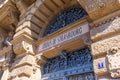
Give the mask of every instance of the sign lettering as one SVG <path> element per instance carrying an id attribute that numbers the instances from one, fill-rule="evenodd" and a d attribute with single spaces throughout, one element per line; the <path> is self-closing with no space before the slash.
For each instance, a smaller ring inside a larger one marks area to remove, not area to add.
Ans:
<path id="1" fill-rule="evenodd" d="M 85 33 L 89 31 L 89 29 L 88 24 L 85 24 L 79 27 L 77 27 L 77 28 L 65 33 L 66 34 L 63 34 L 57 37 L 45 42 L 39 46 L 39 52 L 40 52 L 47 49 L 54 47 L 57 45 L 58 45 L 68 40 L 70 40 Z"/>

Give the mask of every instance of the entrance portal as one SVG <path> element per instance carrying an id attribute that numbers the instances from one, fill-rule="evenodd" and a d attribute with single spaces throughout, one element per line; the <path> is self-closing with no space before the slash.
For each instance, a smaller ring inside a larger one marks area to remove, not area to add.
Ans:
<path id="1" fill-rule="evenodd" d="M 60 56 L 58 56 L 48 60 L 48 62 L 43 66 L 42 71 L 42 80 L 94 80 L 94 74 L 93 69 L 94 71 L 93 66 L 93 61 L 90 49 L 87 47 L 85 47 L 80 49 L 67 53 L 65 51 L 61 52 Z"/>

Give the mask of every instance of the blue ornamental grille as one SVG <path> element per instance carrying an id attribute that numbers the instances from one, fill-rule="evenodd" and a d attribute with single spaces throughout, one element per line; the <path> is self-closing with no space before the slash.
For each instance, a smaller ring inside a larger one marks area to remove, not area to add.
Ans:
<path id="1" fill-rule="evenodd" d="M 93 65 L 93 61 L 90 49 L 87 47 L 83 47 L 85 48 L 82 48 L 78 50 L 73 51 L 69 53 L 61 52 L 63 53 L 59 56 L 48 60 L 48 61 L 43 67 L 42 71 L 43 75 L 46 74 L 52 73 L 58 71 L 65 70 L 73 68 L 78 67 L 82 69 L 82 67 L 85 68 L 85 67 Z M 93 70 L 92 67 L 90 71 L 94 71 Z M 88 71 L 89 73 L 89 70 L 87 70 Z M 84 74 L 84 71 L 83 72 Z"/>
<path id="2" fill-rule="evenodd" d="M 54 20 L 50 26 L 48 26 L 48 28 L 44 35 L 45 36 L 54 32 L 60 29 L 61 28 L 66 26 L 82 18 L 86 16 L 88 14 L 80 7 L 82 6 L 75 6 L 71 8 L 60 13 L 56 19 Z"/>

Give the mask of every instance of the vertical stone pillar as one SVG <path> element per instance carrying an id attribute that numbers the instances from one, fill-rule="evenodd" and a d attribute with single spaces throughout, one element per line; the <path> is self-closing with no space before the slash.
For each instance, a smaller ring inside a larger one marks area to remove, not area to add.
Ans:
<path id="1" fill-rule="evenodd" d="M 119 47 L 120 43 L 120 37 L 119 33 L 120 27 L 119 28 L 120 23 L 118 22 L 120 19 L 119 17 L 116 17 L 111 19 L 105 23 L 93 28 L 92 30 L 91 28 L 91 37 L 94 43 L 93 42 L 91 46 L 92 50 L 92 54 L 94 57 L 94 67 L 95 73 L 97 77 L 97 80 L 113 80 L 117 78 L 119 80 L 120 78 L 119 70 L 120 70 L 119 62 L 120 46 Z"/>
<path id="2" fill-rule="evenodd" d="M 37 79 L 33 79 L 35 75 L 36 74 L 36 68 L 38 72 L 37 72 L 40 76 L 38 69 L 39 70 L 36 66 L 35 51 L 35 46 L 34 42 L 35 42 L 34 34 L 32 34 L 32 30 L 27 27 L 35 27 L 30 25 L 31 22 L 28 23 L 30 24 L 26 24 L 26 22 L 23 22 L 22 25 L 18 26 L 18 28 L 16 30 L 16 34 L 15 34 L 12 42 L 13 46 L 14 54 L 15 52 L 16 56 L 15 60 L 12 65 L 11 67 L 9 80 L 28 80 L 32 79 L 32 80 L 36 80 Z M 27 25 L 24 25 L 25 24 Z M 22 28 L 23 27 L 25 28 Z M 22 30 L 19 30 L 20 29 Z"/>

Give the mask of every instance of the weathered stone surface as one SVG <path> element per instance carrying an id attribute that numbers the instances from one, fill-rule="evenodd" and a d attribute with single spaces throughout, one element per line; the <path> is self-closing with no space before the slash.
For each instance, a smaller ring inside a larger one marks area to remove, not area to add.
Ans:
<path id="1" fill-rule="evenodd" d="M 1 0 L 0 3 L 1 1 L 0 8 L 0 27 L 1 27 L 9 31 L 10 30 L 10 26 L 11 24 L 15 26 L 13 27 L 16 27 L 18 22 L 18 20 L 19 12 L 15 6 L 15 4 L 13 4 L 11 0 Z"/>
<path id="2" fill-rule="evenodd" d="M 94 60 L 94 67 L 95 73 L 97 76 L 101 76 L 109 74 L 108 73 L 106 62 L 106 57 L 101 57 L 103 58 L 95 59 Z"/>
<path id="3" fill-rule="evenodd" d="M 25 22 L 16 29 L 16 33 L 17 32 L 21 30 L 26 27 L 27 27 L 32 30 L 36 32 L 37 33 L 41 32 L 40 31 L 40 27 L 37 26 L 33 23 L 29 21 L 27 21 Z"/>
<path id="4" fill-rule="evenodd" d="M 33 45 L 28 43 L 24 41 L 20 42 L 14 45 L 13 47 L 15 54 L 16 54 L 19 55 L 17 54 L 28 53 L 32 53 L 33 54 L 34 53 L 33 49 Z"/>
<path id="5" fill-rule="evenodd" d="M 31 80 L 27 77 L 21 77 L 20 77 L 17 76 L 10 79 L 14 80 Z"/>
<path id="6" fill-rule="evenodd" d="M 8 80 L 9 70 L 7 70 L 9 69 L 5 70 L 2 76 L 1 80 Z"/>
<path id="7" fill-rule="evenodd" d="M 116 18 L 109 21 L 105 23 L 98 26 L 99 27 L 94 27 L 91 31 L 90 29 L 91 39 L 94 41 L 99 40 L 103 38 L 113 36 L 111 35 L 116 34 L 120 32 L 120 17 L 116 17 Z"/>
<path id="8" fill-rule="evenodd" d="M 18 68 L 13 69 L 10 74 L 11 78 L 12 77 L 20 75 L 19 76 L 21 75 L 28 76 L 28 77 L 32 75 L 33 73 L 33 68 L 31 66 L 25 65 L 27 66 L 23 66 Z"/>
<path id="9" fill-rule="evenodd" d="M 41 55 L 37 55 L 36 57 L 36 61 L 39 66 L 40 64 L 40 66 L 45 64 L 47 62 L 47 58 L 45 58 L 45 57 Z"/>
<path id="10" fill-rule="evenodd" d="M 81 1 L 83 0 L 78 0 L 78 1 L 80 4 L 86 11 L 92 20 L 95 20 L 100 18 L 113 12 L 119 9 L 120 8 L 119 4 L 120 4 L 119 0 L 87 0 Z"/>
<path id="11" fill-rule="evenodd" d="M 3 46 L 2 42 L 3 44 L 4 41 L 6 36 L 6 32 L 7 31 L 3 30 L 3 28 L 0 28 L 0 50 Z"/>
<path id="12" fill-rule="evenodd" d="M 33 38 L 38 39 L 38 34 L 26 27 L 24 28 L 20 31 L 15 34 L 14 37 L 14 38 L 20 36 L 21 34 L 25 34 Z"/>
<path id="13" fill-rule="evenodd" d="M 36 70 L 30 78 L 30 80 L 41 80 L 41 74 L 42 76 L 41 69 L 40 67 L 36 67 Z"/>
<path id="14" fill-rule="evenodd" d="M 107 52 L 111 47 L 115 47 L 115 46 L 119 48 L 120 48 L 120 35 L 116 35 L 116 36 L 109 38 L 96 42 L 91 45 L 92 51 L 92 55 L 95 56 L 103 55 L 104 53 L 108 53 Z"/>
<path id="15" fill-rule="evenodd" d="M 112 47 L 109 51 L 107 55 L 107 59 L 108 63 L 107 62 L 109 70 L 109 71 L 111 75 L 112 78 L 120 78 L 120 62 L 119 64 L 120 60 L 120 49 L 117 48 L 119 47 Z"/>
<path id="16" fill-rule="evenodd" d="M 1 0 L 0 3 L 0 8 L 4 7 L 2 6 L 4 5 L 9 1 L 7 0 Z"/>
<path id="17" fill-rule="evenodd" d="M 12 68 L 19 67 L 17 66 L 22 66 L 28 64 L 26 65 L 31 65 L 31 66 L 35 64 L 35 60 L 34 56 L 30 55 L 27 55 L 23 57 L 19 59 L 19 58 L 15 60 L 16 61 L 12 64 Z"/>
<path id="18" fill-rule="evenodd" d="M 9 47 L 5 47 L 1 50 L 0 51 L 0 55 L 6 54 L 7 53 L 11 53 L 12 51 L 12 46 L 7 46 Z"/>

